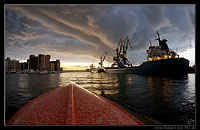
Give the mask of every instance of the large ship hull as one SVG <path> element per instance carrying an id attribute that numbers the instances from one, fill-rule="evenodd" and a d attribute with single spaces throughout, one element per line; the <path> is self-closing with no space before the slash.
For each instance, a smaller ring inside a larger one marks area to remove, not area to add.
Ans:
<path id="1" fill-rule="evenodd" d="M 187 59 L 183 58 L 176 58 L 172 59 L 172 58 L 170 59 L 164 59 L 155 61 L 151 61 L 143 62 L 140 66 L 124 68 L 113 68 L 109 67 L 105 68 L 105 72 L 110 73 L 128 73 L 141 75 L 158 76 L 181 76 L 186 75 L 189 67 L 189 61 Z"/>

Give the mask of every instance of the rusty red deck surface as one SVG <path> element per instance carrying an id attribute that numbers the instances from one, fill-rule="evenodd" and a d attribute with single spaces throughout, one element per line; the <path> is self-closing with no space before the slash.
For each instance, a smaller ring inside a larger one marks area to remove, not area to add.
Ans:
<path id="1" fill-rule="evenodd" d="M 95 94 L 73 83 L 71 83 L 66 86 L 60 87 L 50 91 L 36 98 L 27 104 L 21 109 L 8 121 L 7 125 L 144 125 L 143 123 L 115 104 L 103 97 Z"/>

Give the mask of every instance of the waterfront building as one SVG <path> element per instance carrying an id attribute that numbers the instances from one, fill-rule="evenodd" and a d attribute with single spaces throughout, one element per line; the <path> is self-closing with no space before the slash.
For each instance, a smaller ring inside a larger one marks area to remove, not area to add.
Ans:
<path id="1" fill-rule="evenodd" d="M 48 71 L 50 71 L 50 55 L 46 55 L 45 58 L 45 69 Z"/>
<path id="2" fill-rule="evenodd" d="M 30 55 L 29 58 L 29 62 L 30 60 L 29 65 L 29 69 L 31 69 L 35 71 L 38 69 L 38 57 L 37 57 L 34 55 Z"/>
<path id="3" fill-rule="evenodd" d="M 22 71 L 29 69 L 28 68 L 28 63 L 26 62 L 22 62 L 21 64 L 20 62 L 21 70 Z"/>
<path id="4" fill-rule="evenodd" d="M 29 56 L 29 59 L 27 59 L 27 62 L 18 63 L 20 62 L 17 60 L 11 60 L 8 56 L 6 60 L 5 59 L 6 72 L 13 71 L 17 72 L 20 71 L 34 71 L 32 72 L 37 71 L 58 71 L 62 70 L 60 68 L 60 60 L 57 59 L 56 61 L 50 61 L 51 56 L 50 55 L 46 55 L 40 54 L 38 56 L 32 55 Z"/>
<path id="5" fill-rule="evenodd" d="M 39 70 L 41 71 L 45 70 L 45 55 L 41 54 L 38 55 L 39 61 Z"/>
<path id="6" fill-rule="evenodd" d="M 55 65 L 53 65 L 54 67 L 54 71 L 60 71 L 60 60 L 57 59 L 56 61 L 51 61 L 50 63 Z M 52 67 L 52 66 L 51 65 L 51 67 Z M 52 71 L 52 68 L 51 69 Z"/>
<path id="7" fill-rule="evenodd" d="M 55 71 L 54 68 L 54 63 L 50 62 L 50 71 Z"/>
<path id="8" fill-rule="evenodd" d="M 60 60 L 57 59 L 56 62 L 56 71 L 60 71 Z"/>
<path id="9" fill-rule="evenodd" d="M 18 60 L 11 60 L 8 56 L 6 60 L 5 59 L 5 64 L 6 72 L 12 72 L 10 71 L 18 72 L 22 69 L 21 68 Z"/>

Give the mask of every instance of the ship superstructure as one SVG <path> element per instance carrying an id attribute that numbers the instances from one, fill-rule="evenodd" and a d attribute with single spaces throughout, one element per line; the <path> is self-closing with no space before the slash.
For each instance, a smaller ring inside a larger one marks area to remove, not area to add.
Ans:
<path id="1" fill-rule="evenodd" d="M 160 40 L 160 36 L 158 32 L 157 33 L 157 38 L 154 40 L 158 40 L 159 45 L 157 46 L 152 46 L 152 44 L 150 40 L 150 45 L 147 51 L 147 60 L 150 61 L 154 61 L 163 59 L 174 58 L 179 58 L 179 55 L 171 49 L 170 50 L 167 44 L 167 40 L 166 39 Z"/>

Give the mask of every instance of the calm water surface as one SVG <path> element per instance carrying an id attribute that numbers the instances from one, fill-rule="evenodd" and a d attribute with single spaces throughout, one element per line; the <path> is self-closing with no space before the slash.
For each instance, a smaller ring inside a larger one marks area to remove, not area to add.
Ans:
<path id="1" fill-rule="evenodd" d="M 189 74 L 181 79 L 167 78 L 151 77 L 140 76 L 132 74 L 113 74 L 101 73 L 79 72 L 67 72 L 69 73 L 51 74 L 6 74 L 6 78 L 5 91 L 6 96 L 5 109 L 6 110 L 5 117 L 7 122 L 17 111 L 34 98 L 50 90 L 67 84 L 70 82 L 74 82 L 87 89 L 96 93 L 100 94 L 103 89 L 106 94 L 109 94 L 119 100 L 130 104 L 135 106 L 135 110 L 142 112 L 156 119 L 164 124 L 173 125 L 186 125 L 191 124 L 195 125 L 195 74 Z"/>

